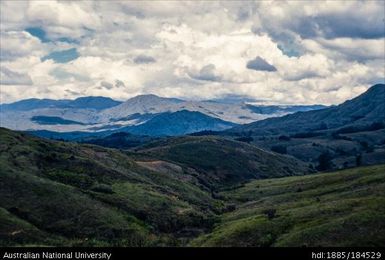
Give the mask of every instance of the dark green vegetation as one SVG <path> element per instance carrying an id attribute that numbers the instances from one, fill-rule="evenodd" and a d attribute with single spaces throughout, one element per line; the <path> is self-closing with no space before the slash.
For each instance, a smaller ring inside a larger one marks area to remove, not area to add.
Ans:
<path id="1" fill-rule="evenodd" d="M 310 164 L 315 168 L 321 171 L 348 168 L 365 165 L 372 165 L 385 163 L 385 129 L 367 131 L 360 131 L 349 133 L 324 132 L 314 136 L 308 135 L 281 135 L 261 137 L 256 136 L 244 137 L 237 137 L 238 140 L 245 140 L 249 143 L 268 150 L 271 150 L 278 153 L 290 155 Z"/>
<path id="2" fill-rule="evenodd" d="M 301 175 L 313 172 L 307 165 L 296 159 L 265 151 L 254 146 L 244 143 L 211 136 L 202 136 L 200 137 L 190 136 L 178 137 L 160 140 L 135 149 L 135 151 L 144 154 L 163 160 L 168 160 L 182 165 L 194 169 L 198 178 L 208 187 L 225 187 L 231 185 L 236 185 L 242 182 L 252 179 L 281 177 L 286 176 Z"/>
<path id="3" fill-rule="evenodd" d="M 295 113 L 282 117 L 268 119 L 233 128 L 225 132 L 216 134 L 248 143 L 283 154 L 288 154 L 310 164 L 319 170 L 333 170 L 359 166 L 385 163 L 385 84 L 377 84 L 361 95 L 340 105 L 319 110 Z"/>
<path id="4" fill-rule="evenodd" d="M 328 173 L 305 176 L 252 181 L 241 188 L 220 193 L 225 199 L 239 206 L 233 211 L 222 215 L 221 219 L 210 234 L 203 235 L 191 242 L 192 246 L 379 246 L 385 246 L 385 165 L 364 167 Z"/>
<path id="5" fill-rule="evenodd" d="M 202 175 L 211 180 L 216 178 L 215 172 L 202 168 L 198 171 L 187 164 L 181 164 L 170 162 L 145 154 L 122 153 L 117 150 L 90 145 L 50 141 L 0 128 L 0 189 L 1 227 L 0 240 L 2 245 L 31 244 L 57 245 L 61 244 L 72 245 L 112 245 L 133 246 L 156 245 L 181 245 L 198 234 L 209 230 L 219 214 L 227 210 L 226 202 L 214 197 L 215 183 L 206 182 Z M 271 157 L 278 165 L 275 170 L 282 170 L 281 175 L 305 174 L 305 169 L 299 161 L 279 155 L 274 155 L 258 150 L 258 157 Z M 222 170 L 230 172 L 230 168 L 235 166 L 223 166 Z M 242 180 L 258 176 L 242 176 Z M 239 152 L 238 158 L 242 158 L 244 152 Z M 249 147 L 244 145 L 243 149 L 256 149 Z M 287 160 L 287 168 L 278 168 L 285 165 Z M 219 143 L 223 148 L 227 145 Z"/>
<path id="6" fill-rule="evenodd" d="M 146 163 L 138 163 L 128 156 L 115 150 L 88 145 L 49 141 L 1 129 L 0 156 L 0 245 L 88 245 L 95 246 L 110 245 L 133 246 L 156 245 L 178 245 L 191 236 L 204 231 L 214 222 L 217 213 L 222 211 L 223 203 L 212 198 L 210 192 L 204 189 L 193 176 L 182 174 L 184 170 L 175 165 L 159 162 L 155 162 L 171 167 L 171 170 L 152 171 Z"/>
<path id="7" fill-rule="evenodd" d="M 105 137 L 93 137 L 81 138 L 79 142 L 98 145 L 106 147 L 122 149 L 126 149 L 136 147 L 152 141 L 156 140 L 156 138 L 148 136 L 141 136 L 123 132 L 119 132 L 111 134 Z"/>
<path id="8" fill-rule="evenodd" d="M 181 246 L 185 245 L 202 246 L 212 245 L 225 246 L 241 246 L 358 245 L 376 246 L 384 244 L 384 199 L 385 166 L 375 166 L 315 175 L 284 177 L 309 173 L 308 167 L 296 159 L 265 151 L 245 143 L 205 136 L 175 138 L 153 142 L 131 151 L 121 151 L 92 145 L 50 141 L 0 128 L 0 246 L 22 245 L 27 246 L 54 245 L 81 246 Z"/>

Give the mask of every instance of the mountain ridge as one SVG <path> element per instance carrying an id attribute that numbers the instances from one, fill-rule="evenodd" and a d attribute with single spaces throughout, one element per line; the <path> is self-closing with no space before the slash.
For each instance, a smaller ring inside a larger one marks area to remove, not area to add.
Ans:
<path id="1" fill-rule="evenodd" d="M 232 127 L 237 124 L 229 122 L 224 121 L 220 119 L 208 116 L 202 113 L 194 111 L 183 110 L 175 112 L 168 112 L 162 113 L 141 124 L 133 126 L 124 127 L 119 129 L 119 131 L 132 133 L 133 134 L 137 134 L 153 136 L 174 136 L 187 134 L 201 131 L 206 130 L 222 130 L 227 129 Z"/>
<path id="2" fill-rule="evenodd" d="M 10 103 L 0 104 L 0 109 L 5 111 L 10 110 L 14 110 L 21 111 L 42 108 L 47 108 L 51 107 L 60 108 L 82 108 L 102 110 L 120 104 L 121 102 L 112 99 L 108 97 L 98 96 L 85 96 L 74 99 L 42 99 L 34 98 L 22 100 L 16 102 Z"/>
<path id="3" fill-rule="evenodd" d="M 250 122 L 270 117 L 279 116 L 297 111 L 313 109 L 319 109 L 319 106 L 256 106 L 242 102 L 240 103 L 224 103 L 208 101 L 190 101 L 174 98 L 165 98 L 151 94 L 147 95 L 141 95 L 131 98 L 124 102 L 116 101 L 108 98 L 100 97 L 83 97 L 72 100 L 47 100 L 31 99 L 1 106 L 0 121 L 1 126 L 16 130 L 38 131 L 43 130 L 61 132 L 97 132 L 105 130 L 114 130 L 125 127 L 140 125 L 164 113 L 163 117 L 171 113 L 182 111 L 198 112 L 210 117 L 215 121 L 219 119 L 223 121 L 238 124 Z M 201 130 L 224 130 L 223 126 L 215 129 L 198 129 Z M 45 118 L 48 120 L 34 120 L 37 118 Z M 191 131 L 186 129 L 186 133 Z"/>
<path id="4" fill-rule="evenodd" d="M 382 122 L 385 120 L 385 105 L 383 101 L 385 98 L 385 84 L 376 84 L 360 95 L 339 105 L 314 111 L 298 112 L 281 117 L 271 118 L 236 127 L 227 131 L 230 132 L 244 132 L 251 131 L 255 134 L 269 134 L 290 133 L 322 130 L 347 126 L 352 123 L 359 123 L 364 124 L 364 123 L 377 121 Z"/>

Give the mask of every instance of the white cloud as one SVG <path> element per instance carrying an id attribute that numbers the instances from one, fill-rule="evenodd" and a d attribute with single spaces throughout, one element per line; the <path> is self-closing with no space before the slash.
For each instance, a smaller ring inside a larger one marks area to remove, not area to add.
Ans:
<path id="1" fill-rule="evenodd" d="M 0 67 L 0 84 L 5 85 L 29 85 L 33 84 L 33 83 L 29 75 L 16 72 L 13 71 L 5 67 Z"/>
<path id="2" fill-rule="evenodd" d="M 384 43 L 384 39 L 361 39 L 343 38 L 331 39 L 317 38 L 315 39 L 310 39 L 302 41 L 303 46 L 309 50 L 315 53 L 323 53 L 334 59 L 352 60 L 352 61 L 356 60 L 361 62 L 369 60 L 378 59 L 384 59 L 385 47 Z"/>
<path id="3" fill-rule="evenodd" d="M 1 1 L 1 64 L 17 75 L 29 75 L 33 86 L 13 85 L 2 86 L 0 91 L 2 102 L 34 97 L 66 98 L 85 95 L 103 95 L 122 100 L 141 93 L 154 93 L 158 95 L 197 99 L 207 99 L 229 94 L 245 95 L 275 103 L 320 103 L 333 104 L 341 102 L 364 91 L 372 84 L 385 79 L 383 64 L 385 52 L 383 3 L 374 1 L 367 2 L 357 1 L 316 1 L 242 2 L 236 1 L 184 2 L 162 1 L 153 2 L 117 1 L 109 2 L 21 1 Z M 81 57 L 68 63 L 58 64 L 48 60 L 43 62 L 39 59 L 52 52 L 76 47 Z M 276 68 L 276 72 L 260 71 L 247 69 L 247 63 L 259 56 Z M 45 31 L 50 41 L 42 43 L 39 39 L 24 31 L 28 27 L 38 27 Z M 59 41 L 63 37 L 75 41 Z"/>
<path id="4" fill-rule="evenodd" d="M 38 39 L 32 36 L 28 33 L 23 31 L 10 31 L 6 32 L 1 32 L 0 36 L 1 38 L 1 59 L 4 60 L 11 59 L 15 59 L 19 57 L 28 56 L 37 56 L 44 55 L 45 53 L 43 45 Z"/>

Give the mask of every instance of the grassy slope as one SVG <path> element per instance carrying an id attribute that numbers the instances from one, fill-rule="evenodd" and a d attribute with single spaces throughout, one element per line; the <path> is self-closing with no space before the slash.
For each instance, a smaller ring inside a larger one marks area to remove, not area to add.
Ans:
<path id="1" fill-rule="evenodd" d="M 0 245 L 33 243 L 58 245 L 63 243 L 69 245 L 114 245 L 133 246 L 180 243 L 180 237 L 192 235 L 188 231 L 196 229 L 200 232 L 209 226 L 215 217 L 214 213 L 221 210 L 221 203 L 214 200 L 209 192 L 202 190 L 193 177 L 182 182 L 177 176 L 161 172 L 155 172 L 142 167 L 129 157 L 115 150 L 95 146 L 56 142 L 35 138 L 0 128 Z M 37 235 L 25 236 L 20 240 L 17 234 L 29 233 L 29 229 Z"/>
<path id="2" fill-rule="evenodd" d="M 197 246 L 383 246 L 385 242 L 385 165 L 379 165 L 345 170 L 337 172 L 305 176 L 253 181 L 247 184 L 242 188 L 227 192 L 223 194 L 235 203 L 241 204 L 235 211 L 223 215 L 221 220 L 212 233 L 199 237 L 190 244 Z M 268 213 L 277 210 L 269 220 Z"/>
<path id="3" fill-rule="evenodd" d="M 202 183 L 211 188 L 222 188 L 231 185 L 236 185 L 240 183 L 251 179 L 268 178 L 297 175 L 301 175 L 311 172 L 307 165 L 296 159 L 271 152 L 264 151 L 254 146 L 241 142 L 209 136 L 203 136 L 197 137 L 189 136 L 172 138 L 153 142 L 136 149 L 138 152 L 165 160 L 169 160 L 191 168 L 197 171 L 198 177 Z"/>

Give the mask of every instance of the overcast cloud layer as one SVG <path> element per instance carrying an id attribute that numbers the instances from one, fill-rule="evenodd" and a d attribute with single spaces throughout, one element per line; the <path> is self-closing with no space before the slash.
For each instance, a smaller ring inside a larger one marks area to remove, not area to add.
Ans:
<path id="1" fill-rule="evenodd" d="M 143 93 L 152 93 L 162 96 L 190 99 L 209 99 L 235 95 L 246 96 L 269 103 L 300 104 L 336 104 L 360 94 L 373 84 L 384 82 L 385 36 L 384 1 L 316 1 L 204 2 L 189 2 L 89 1 L 83 2 L 29 1 L 1 1 L 1 82 L 1 102 L 5 103 L 33 97 L 61 99 L 92 95 L 107 96 L 121 100 Z"/>

